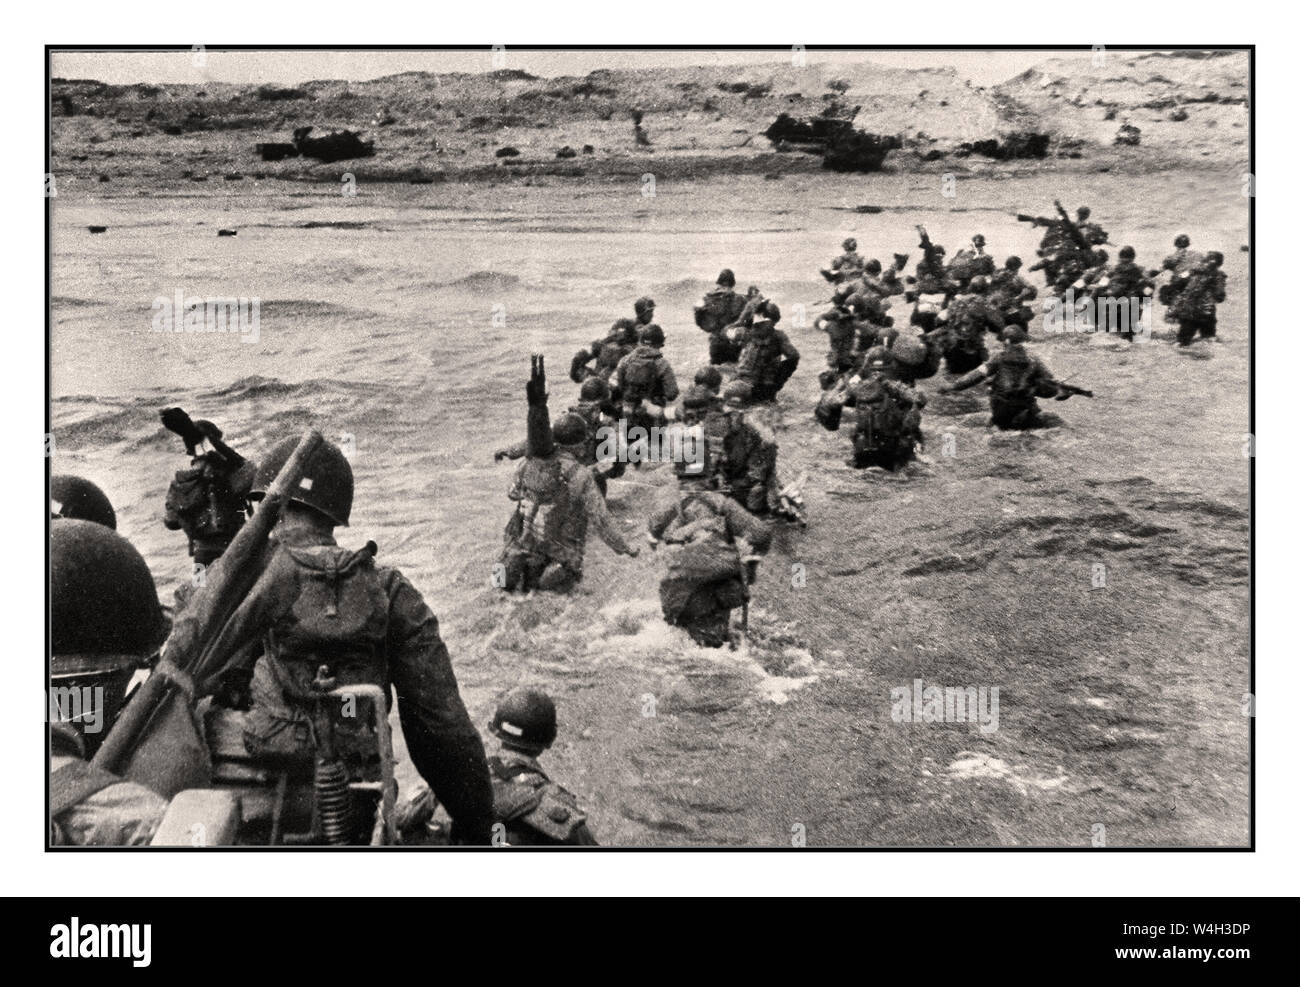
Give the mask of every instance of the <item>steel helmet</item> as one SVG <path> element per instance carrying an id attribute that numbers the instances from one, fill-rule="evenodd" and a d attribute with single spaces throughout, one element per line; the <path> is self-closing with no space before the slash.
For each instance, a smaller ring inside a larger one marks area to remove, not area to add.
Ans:
<path id="1" fill-rule="evenodd" d="M 70 475 L 56 475 L 51 478 L 49 494 L 51 517 L 91 521 L 111 529 L 116 530 L 116 519 L 115 512 L 108 498 L 97 485 L 83 478 Z"/>
<path id="2" fill-rule="evenodd" d="M 490 725 L 491 732 L 501 740 L 503 745 L 534 754 L 540 753 L 552 745 L 558 732 L 555 704 L 549 696 L 539 690 L 527 688 L 517 688 L 507 693 L 498 704 Z"/>
<path id="3" fill-rule="evenodd" d="M 694 378 L 694 383 L 715 391 L 721 386 L 722 376 L 716 366 L 708 365 L 697 371 Z"/>
<path id="4" fill-rule="evenodd" d="M 293 502 L 314 509 L 338 525 L 348 526 L 354 491 L 354 481 L 351 466 L 340 449 L 328 441 L 324 441 L 311 456 L 299 484 L 289 498 Z M 283 439 L 268 453 L 259 466 L 249 496 L 250 500 L 261 500 L 297 447 L 300 440 L 297 436 Z"/>
<path id="5" fill-rule="evenodd" d="M 588 438 L 587 422 L 577 413 L 566 413 L 559 418 L 552 427 L 552 433 L 555 443 L 569 446 L 583 444 Z"/>
<path id="6" fill-rule="evenodd" d="M 591 376 L 584 380 L 580 389 L 580 399 L 586 401 L 605 401 L 609 396 L 609 390 L 607 382 L 600 376 Z"/>
<path id="7" fill-rule="evenodd" d="M 685 392 L 681 400 L 681 407 L 686 410 L 701 410 L 711 407 L 716 397 L 715 392 L 707 386 L 700 384 L 695 384 Z"/>
<path id="8" fill-rule="evenodd" d="M 639 341 L 643 344 L 658 347 L 663 347 L 665 340 L 664 330 L 658 325 L 654 323 L 649 323 L 639 332 Z"/>
<path id="9" fill-rule="evenodd" d="M 160 605 L 154 580 L 143 558 L 127 540 L 108 528 L 88 520 L 66 519 L 52 525 L 50 544 L 50 625 L 51 629 L 50 706 L 53 739 L 62 739 L 61 748 L 89 756 L 108 731 L 88 729 L 97 720 L 101 728 L 113 724 L 122 706 L 131 677 L 157 653 L 170 629 Z"/>
<path id="10" fill-rule="evenodd" d="M 851 237 L 844 240 L 841 247 L 846 251 L 853 251 L 857 249 L 857 240 Z"/>
<path id="11" fill-rule="evenodd" d="M 918 367 L 926 360 L 927 352 L 925 344 L 919 337 L 899 335 L 894 341 L 889 351 L 892 356 L 898 363 L 911 367 Z"/>
<path id="12" fill-rule="evenodd" d="M 638 318 L 642 320 L 652 314 L 655 308 L 655 302 L 647 296 L 643 296 L 634 302 L 634 310 Z"/>
<path id="13" fill-rule="evenodd" d="M 1185 234 L 1178 234 L 1174 241 L 1174 246 L 1177 248 L 1186 248 L 1190 246 L 1190 238 Z"/>
<path id="14" fill-rule="evenodd" d="M 1002 335 L 1003 341 L 1008 344 L 1021 343 L 1028 341 L 1029 336 L 1027 330 L 1018 324 L 1014 324 L 1004 329 Z"/>
<path id="15" fill-rule="evenodd" d="M 727 287 L 734 287 L 736 283 L 734 272 L 730 269 L 723 269 L 717 277 L 716 284 Z"/>
<path id="16" fill-rule="evenodd" d="M 889 352 L 885 347 L 878 345 L 874 345 L 865 353 L 863 364 L 864 370 L 870 371 L 887 369 L 889 362 Z"/>
<path id="17" fill-rule="evenodd" d="M 765 301 L 762 305 L 759 310 L 764 316 L 774 324 L 780 321 L 781 317 L 781 312 L 779 307 L 774 301 Z"/>
<path id="18" fill-rule="evenodd" d="M 150 657 L 165 640 L 169 627 L 159 602 L 154 580 L 142 556 L 127 540 L 105 526 L 86 520 L 68 519 L 52 526 L 50 544 L 51 647 L 56 675 L 63 659 L 78 660 L 92 656 L 109 657 L 110 665 L 124 663 L 127 657 Z"/>
<path id="19" fill-rule="evenodd" d="M 1023 262 L 1018 256 L 1012 255 L 1007 258 L 1005 262 L 1005 267 L 1010 270 L 1016 270 L 1020 268 Z"/>
<path id="20" fill-rule="evenodd" d="M 882 266 L 879 260 L 873 258 L 867 262 L 864 269 L 867 274 L 872 275 L 876 275 L 880 274 L 882 270 Z"/>
<path id="21" fill-rule="evenodd" d="M 1126 260 L 1131 260 L 1135 258 L 1135 249 L 1131 246 L 1124 246 L 1119 253 L 1119 258 Z"/>

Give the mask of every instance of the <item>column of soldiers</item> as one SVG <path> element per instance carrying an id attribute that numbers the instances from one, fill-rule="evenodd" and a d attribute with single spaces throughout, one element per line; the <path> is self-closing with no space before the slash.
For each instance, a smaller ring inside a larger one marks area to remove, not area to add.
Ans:
<path id="1" fill-rule="evenodd" d="M 828 336 L 827 368 L 819 375 L 823 391 L 814 416 L 829 431 L 839 430 L 844 407 L 855 409 L 852 464 L 894 470 L 912 460 L 924 443 L 919 416 L 927 401 L 914 385 L 935 375 L 941 363 L 958 379 L 937 389 L 948 394 L 988 380 L 993 426 L 1002 429 L 1033 429 L 1056 423 L 1058 419 L 1039 410 L 1038 398 L 1063 399 L 1092 392 L 1056 380 L 1040 359 L 1026 350 L 1037 289 L 1022 276 L 1023 261 L 1010 255 L 1000 269 L 985 250 L 987 240 L 978 234 L 948 262 L 945 247 L 932 241 L 923 226 L 918 228 L 922 253 L 913 277 L 901 277 L 908 258 L 898 253 L 887 271 L 876 258 L 863 260 L 853 239 L 821 274 L 835 285 L 830 308 L 813 323 Z M 1157 291 L 1181 346 L 1216 335 L 1216 305 L 1226 298 L 1222 253 L 1199 254 L 1191 250 L 1188 236 L 1179 234 L 1160 271 L 1139 266 L 1132 246 L 1122 247 L 1114 264 L 1101 246 L 1110 239 L 1084 206 L 1071 218 L 1058 201 L 1056 218 L 1019 215 L 1018 219 L 1047 228 L 1030 271 L 1043 270 L 1051 295 L 1066 295 L 1078 308 L 1096 313 L 1090 330 L 1112 332 L 1131 342 L 1164 270 L 1171 276 Z M 898 295 L 911 305 L 910 331 L 902 331 L 886 311 L 889 298 Z M 991 336 L 1002 343 L 1002 351 L 991 357 L 988 342 Z"/>
<path id="2" fill-rule="evenodd" d="M 259 840 L 288 843 L 282 813 L 286 785 L 319 783 L 323 745 L 356 777 L 371 778 L 384 754 L 375 727 L 343 720 L 321 698 L 320 682 L 374 686 L 397 697 L 406 748 L 425 785 L 399 807 L 396 824 L 406 842 L 423 838 L 436 802 L 451 816 L 451 842 L 592 845 L 595 841 L 575 798 L 550 778 L 538 760 L 559 733 L 554 702 L 540 689 L 514 688 L 501 699 L 489 726 L 501 748 L 489 758 L 464 705 L 436 619 L 416 588 L 395 569 L 377 564 L 374 542 L 356 551 L 338 546 L 334 531 L 349 522 L 354 492 L 351 468 L 341 449 L 325 441 L 312 455 L 302 479 L 282 509 L 256 577 L 214 641 L 200 641 L 194 586 L 179 592 L 169 617 L 142 557 L 116 530 L 116 513 L 99 487 L 75 476 L 51 481 L 52 687 L 60 696 L 95 695 L 93 709 L 51 704 L 51 841 L 103 845 L 147 843 L 168 833 L 169 795 L 88 762 L 130 697 L 131 681 L 143 671 L 175 673 L 170 656 L 207 648 L 223 658 L 219 672 L 187 685 L 213 763 L 231 759 L 278 789 Z M 803 521 L 797 487 L 778 480 L 776 436 L 748 411 L 776 398 L 799 364 L 800 353 L 779 326 L 781 310 L 755 286 L 739 295 L 733 271 L 723 270 L 694 315 L 707 339 L 708 360 L 683 393 L 663 352 L 665 337 L 648 296 L 570 362 L 579 397 L 552 422 L 543 359 L 536 355 L 528 382 L 526 437 L 494 458 L 519 460 L 508 495 L 513 504 L 493 582 L 505 592 L 568 592 L 581 584 L 589 528 L 620 556 L 640 554 L 605 506 L 609 482 L 655 462 L 645 436 L 667 432 L 675 481 L 669 498 L 646 518 L 645 541 L 665 559 L 659 594 L 664 619 L 703 647 L 720 647 L 743 639 L 757 566 L 780 520 Z M 1091 392 L 1060 382 L 1026 346 L 1036 291 L 1013 256 L 999 269 L 979 234 L 952 258 L 919 227 L 921 257 L 912 276 L 903 275 L 910 257 L 896 253 L 888 267 L 859 255 L 853 239 L 822 273 L 834 286 L 830 308 L 813 322 L 830 342 L 815 419 L 836 431 L 846 407 L 854 413 L 851 466 L 898 471 L 924 447 L 921 414 L 928 400 L 917 386 L 944 366 L 956 378 L 937 389 L 943 395 L 987 381 L 994 427 L 1025 430 L 1051 423 L 1036 401 Z M 190 464 L 173 478 L 164 507 L 164 525 L 183 532 L 197 571 L 220 568 L 223 555 L 291 457 L 298 440 L 287 437 L 255 464 L 227 445 L 217 425 L 166 408 L 162 424 L 182 437 Z M 1069 288 L 1096 297 L 1146 296 L 1161 272 L 1140 268 L 1128 246 L 1113 266 L 1099 246 L 1108 239 L 1083 207 L 1072 220 L 1059 205 L 1057 219 L 1022 218 L 1047 228 L 1036 265 L 1054 292 Z M 1157 292 L 1182 345 L 1216 334 L 1215 306 L 1225 298 L 1221 253 L 1197 254 L 1182 234 L 1161 268 L 1171 277 Z M 379 797 L 364 787 L 334 842 L 363 842 Z M 899 296 L 910 307 L 909 326 L 898 326 L 886 307 Z"/>

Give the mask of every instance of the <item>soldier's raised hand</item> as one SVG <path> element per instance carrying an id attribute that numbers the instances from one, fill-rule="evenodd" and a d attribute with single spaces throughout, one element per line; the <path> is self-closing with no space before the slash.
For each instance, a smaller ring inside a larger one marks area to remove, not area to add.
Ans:
<path id="1" fill-rule="evenodd" d="M 529 406 L 540 406 L 546 404 L 547 399 L 544 364 L 544 355 L 534 354 L 531 359 L 531 370 L 530 379 L 525 388 Z"/>

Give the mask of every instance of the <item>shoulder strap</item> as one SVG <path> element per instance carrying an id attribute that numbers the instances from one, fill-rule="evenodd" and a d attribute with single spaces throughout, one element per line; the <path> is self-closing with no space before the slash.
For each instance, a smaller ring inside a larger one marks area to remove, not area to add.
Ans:
<path id="1" fill-rule="evenodd" d="M 94 794 L 123 780 L 117 776 L 82 760 L 75 760 L 53 771 L 50 777 L 50 817 L 56 818 Z"/>

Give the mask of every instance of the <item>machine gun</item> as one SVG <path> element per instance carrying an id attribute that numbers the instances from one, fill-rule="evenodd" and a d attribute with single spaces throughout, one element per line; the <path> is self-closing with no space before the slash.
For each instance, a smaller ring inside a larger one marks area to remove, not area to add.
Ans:
<path id="1" fill-rule="evenodd" d="M 182 438 L 188 455 L 194 457 L 198 446 L 207 441 L 213 450 L 225 463 L 230 469 L 235 470 L 242 466 L 246 460 L 221 440 L 222 432 L 213 423 L 203 420 L 198 423 L 194 422 L 184 410 L 178 407 L 163 409 L 160 413 L 160 418 L 164 427 Z"/>

